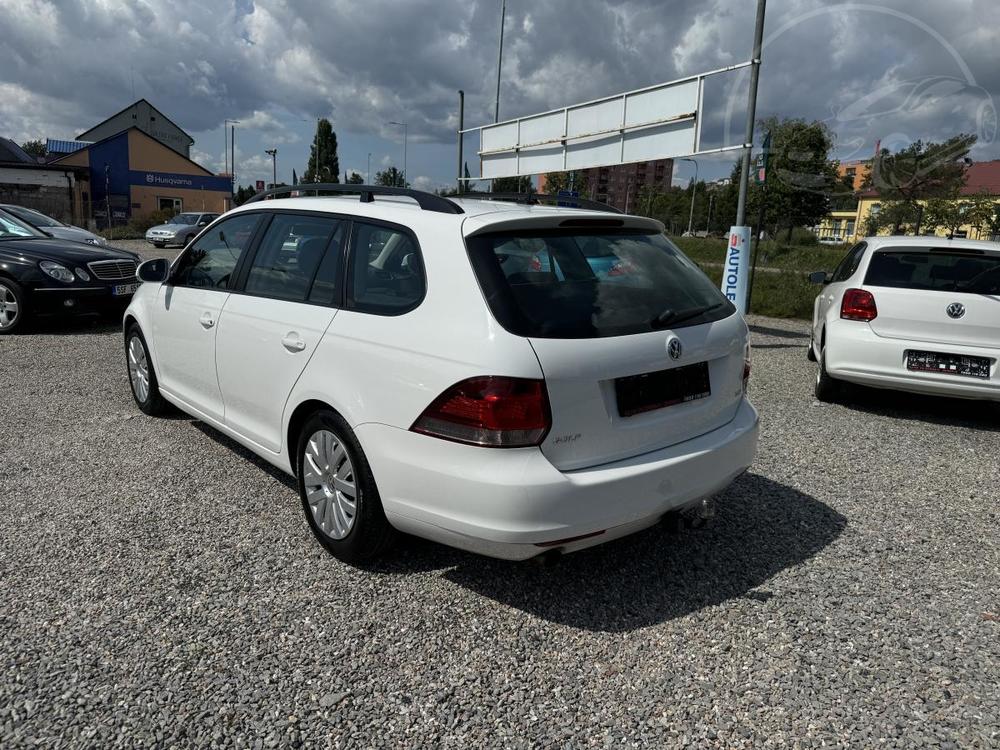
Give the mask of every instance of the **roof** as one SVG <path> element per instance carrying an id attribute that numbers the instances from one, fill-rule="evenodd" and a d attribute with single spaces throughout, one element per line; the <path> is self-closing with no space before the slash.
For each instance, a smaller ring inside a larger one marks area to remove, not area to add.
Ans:
<path id="1" fill-rule="evenodd" d="M 623 221 L 626 226 L 662 231 L 662 224 L 652 219 L 602 211 L 564 207 L 515 203 L 507 201 L 472 199 L 455 196 L 448 198 L 462 208 L 463 214 L 451 214 L 434 211 L 424 211 L 411 199 L 401 196 L 376 196 L 374 201 L 365 204 L 356 195 L 336 195 L 332 196 L 305 196 L 273 199 L 246 204 L 232 210 L 237 211 L 267 209 L 271 210 L 286 209 L 339 212 L 400 223 L 404 215 L 408 224 L 430 226 L 450 222 L 462 225 L 465 236 L 484 230 L 488 227 L 497 228 L 504 226 L 513 229 L 523 226 L 543 224 L 554 226 L 551 222 L 557 217 L 564 218 L 612 219 Z"/>
<path id="2" fill-rule="evenodd" d="M 941 249 L 948 248 L 964 248 L 984 250 L 995 253 L 1000 252 L 1000 243 L 978 240 L 972 240 L 961 238 L 947 238 L 927 235 L 923 236 L 882 235 L 875 237 L 867 237 L 862 239 L 874 249 L 878 249 L 886 246 L 901 247 L 920 247 L 925 248 L 929 247 Z"/>
<path id="3" fill-rule="evenodd" d="M 67 154 L 72 153 L 85 147 L 91 145 L 92 141 L 75 141 L 52 139 L 47 139 L 46 146 L 48 154 Z"/>
<path id="4" fill-rule="evenodd" d="M 965 184 L 959 192 L 963 195 L 973 195 L 984 192 L 994 196 L 1000 196 L 1000 160 L 982 162 L 976 162 L 969 166 L 966 172 Z"/>
<path id="5" fill-rule="evenodd" d="M 37 165 L 38 161 L 33 157 L 25 152 L 19 145 L 12 140 L 0 137 L 0 163 L 7 162 L 17 164 L 32 164 Z"/>
<path id="6" fill-rule="evenodd" d="M 144 102 L 162 118 L 182 132 L 188 139 L 193 146 L 195 140 L 185 131 L 146 99 L 142 98 L 125 107 L 104 120 L 91 127 L 82 133 L 76 136 L 76 140 L 81 140 L 88 133 L 98 128 L 113 119 L 126 112 L 130 109 Z"/>
<path id="7" fill-rule="evenodd" d="M 155 138 L 136 126 L 132 126 L 124 130 L 119 132 L 98 141 L 90 143 L 86 143 L 81 149 L 77 149 L 74 153 L 84 149 L 88 149 L 94 146 L 100 145 L 133 131 L 150 140 L 162 147 L 171 151 L 204 172 L 205 176 L 218 176 L 180 152 L 174 149 Z M 65 154 L 49 163 L 55 164 L 72 154 Z"/>

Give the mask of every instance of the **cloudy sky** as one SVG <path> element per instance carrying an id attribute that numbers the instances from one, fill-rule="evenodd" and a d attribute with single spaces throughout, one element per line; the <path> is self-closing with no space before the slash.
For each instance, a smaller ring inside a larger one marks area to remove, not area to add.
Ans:
<path id="1" fill-rule="evenodd" d="M 466 91 L 466 125 L 493 121 L 500 0 L 39 0 L 0 0 L 4 39 L 0 49 L 0 135 L 15 138 L 70 138 L 143 96 L 195 137 L 194 158 L 215 171 L 223 168 L 223 119 L 237 119 L 237 172 L 241 183 L 270 178 L 270 161 L 263 149 L 277 146 L 279 179 L 289 181 L 293 166 L 302 174 L 317 116 L 330 117 L 338 134 L 341 169 L 366 170 L 402 162 L 402 129 L 389 121 L 408 123 L 408 172 L 417 187 L 438 187 L 454 180 L 458 88 Z M 876 0 L 870 3 L 832 3 L 827 0 L 769 0 L 758 114 L 825 120 L 836 133 L 839 158 L 867 158 L 880 138 L 883 146 L 897 147 L 915 139 L 937 140 L 961 131 L 979 133 L 975 159 L 1000 158 L 994 100 L 1000 103 L 1000 3 L 995 0 Z M 507 0 L 500 117 L 524 115 L 728 65 L 749 58 L 755 0 Z M 705 146 L 738 142 L 742 136 L 747 76 L 731 73 L 713 79 L 706 94 Z M 702 176 L 728 173 L 732 156 L 700 159 Z M 678 165 L 677 179 L 687 179 L 691 165 Z"/>

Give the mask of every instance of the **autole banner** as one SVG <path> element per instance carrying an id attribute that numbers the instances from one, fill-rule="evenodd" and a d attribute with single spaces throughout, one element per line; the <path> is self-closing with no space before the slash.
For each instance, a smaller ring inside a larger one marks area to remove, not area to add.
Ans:
<path id="1" fill-rule="evenodd" d="M 720 289 L 735 304 L 742 314 L 747 314 L 747 293 L 749 274 L 750 233 L 752 229 L 748 226 L 731 226 Z"/>

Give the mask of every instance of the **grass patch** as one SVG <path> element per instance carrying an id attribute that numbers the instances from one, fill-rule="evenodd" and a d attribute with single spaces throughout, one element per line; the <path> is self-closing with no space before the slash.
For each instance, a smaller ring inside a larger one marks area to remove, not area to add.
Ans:
<path id="1" fill-rule="evenodd" d="M 848 245 L 790 245 L 775 241 L 765 241 L 760 244 L 759 250 L 758 267 L 768 267 L 807 272 L 823 270 L 832 271 L 847 253 Z M 724 263 L 727 240 L 718 239 L 683 237 L 671 237 L 672 241 L 693 260 L 699 264 Z"/>
<path id="2" fill-rule="evenodd" d="M 750 309 L 750 313 L 772 317 L 783 318 L 812 319 L 814 299 L 819 295 L 820 287 L 809 282 L 804 272 L 796 271 L 761 272 L 759 268 L 754 280 Z M 721 282 L 722 268 L 713 266 L 701 266 L 703 270 L 718 287 Z"/>

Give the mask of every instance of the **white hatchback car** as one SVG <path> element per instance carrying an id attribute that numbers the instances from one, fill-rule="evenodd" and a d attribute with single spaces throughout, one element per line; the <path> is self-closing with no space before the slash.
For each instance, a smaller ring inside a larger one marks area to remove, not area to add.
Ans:
<path id="1" fill-rule="evenodd" d="M 525 559 L 550 550 L 575 550 L 628 534 L 722 490 L 752 464 L 758 440 L 758 417 L 745 395 L 749 368 L 748 330 L 743 318 L 703 273 L 664 237 L 658 221 L 602 211 L 460 199 L 389 188 L 332 186 L 355 195 L 274 199 L 242 205 L 208 226 L 175 261 L 149 260 L 138 269 L 143 282 L 124 318 L 129 377 L 138 407 L 152 415 L 172 404 L 219 430 L 297 478 L 306 519 L 319 541 L 337 557 L 355 562 L 381 553 L 398 530 L 502 559 Z"/>
<path id="2" fill-rule="evenodd" d="M 1000 244 L 958 239 L 889 236 L 867 238 L 853 247 L 831 276 L 821 271 L 810 275 L 812 282 L 826 284 L 815 302 L 809 358 L 818 362 L 814 394 L 821 401 L 833 401 L 842 395 L 842 381 L 927 394 L 1000 401 Z"/>

